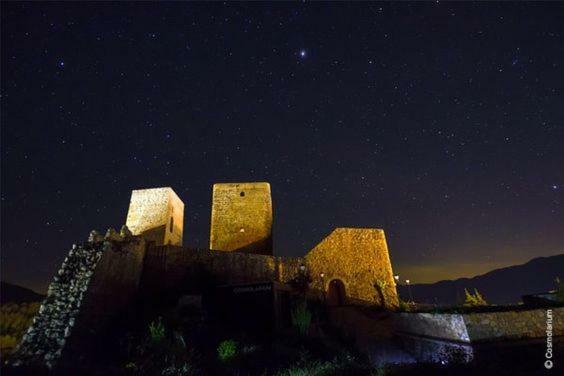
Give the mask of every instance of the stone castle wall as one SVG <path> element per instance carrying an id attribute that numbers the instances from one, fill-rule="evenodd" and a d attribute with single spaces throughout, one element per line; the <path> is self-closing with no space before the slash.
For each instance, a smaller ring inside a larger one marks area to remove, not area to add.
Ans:
<path id="1" fill-rule="evenodd" d="M 52 368 L 61 361 L 75 362 L 78 358 L 76 351 L 82 352 L 95 341 L 97 333 L 113 318 L 132 301 L 138 290 L 146 247 L 144 239 L 140 237 L 131 237 L 127 231 L 122 236 L 112 230 L 107 233 L 105 238 L 94 233 L 89 242 L 75 246 L 69 253 L 49 287 L 47 297 L 43 302 L 38 313 L 14 354 L 11 361 L 14 366 L 23 365 L 29 367 L 43 367 Z"/>
<path id="2" fill-rule="evenodd" d="M 210 238 L 210 249 L 221 251 L 233 251 L 273 255 L 272 230 L 273 217 L 270 185 L 266 183 L 226 183 L 224 184 L 214 184 L 213 189 Z"/>
<path id="3" fill-rule="evenodd" d="M 95 269 L 102 255 L 103 245 L 99 243 L 73 246 L 53 280 L 48 289 L 48 293 L 30 327 L 24 335 L 11 360 L 15 366 L 24 365 L 52 368 L 61 356 L 68 338 L 75 328 L 77 319 Z"/>
<path id="4" fill-rule="evenodd" d="M 547 308 L 542 309 L 520 310 L 500 312 L 488 312 L 457 314 L 411 313 L 398 313 L 397 318 L 397 327 L 400 332 L 413 335 L 460 342 L 473 343 L 512 339 L 523 339 L 546 338 L 547 322 Z M 552 318 L 552 336 L 564 336 L 564 307 L 551 308 Z"/>
<path id="5" fill-rule="evenodd" d="M 202 250 L 171 246 L 153 246 L 148 248 L 145 263 L 143 277 L 143 288 L 149 291 L 174 291 L 183 290 L 188 291 L 192 288 L 199 289 L 206 279 L 215 284 L 232 284 L 274 281 L 283 283 L 287 283 L 297 274 L 299 267 L 304 261 L 300 258 L 281 257 L 235 252 L 227 252 Z"/>
<path id="6" fill-rule="evenodd" d="M 331 281 L 337 279 L 345 284 L 346 304 L 380 305 L 390 309 L 397 309 L 398 301 L 383 231 L 372 229 L 339 229 L 333 232 L 304 257 L 283 257 L 235 252 L 210 251 L 171 246 L 157 246 L 149 247 L 145 261 L 143 276 L 143 289 L 150 291 L 173 292 L 181 290 L 188 291 L 192 289 L 198 291 L 203 280 L 210 279 L 215 284 L 230 284 L 264 282 L 268 281 L 288 283 L 297 277 L 301 272 L 300 268 L 303 264 L 310 279 L 309 290 L 314 294 L 328 292 Z"/>
<path id="7" fill-rule="evenodd" d="M 552 336 L 564 336 L 564 306 L 559 308 L 548 308 L 519 311 L 477 313 L 463 314 L 463 316 L 470 340 L 474 342 L 489 341 L 499 339 L 545 338 L 547 329 L 547 311 L 550 309 L 552 316 Z"/>

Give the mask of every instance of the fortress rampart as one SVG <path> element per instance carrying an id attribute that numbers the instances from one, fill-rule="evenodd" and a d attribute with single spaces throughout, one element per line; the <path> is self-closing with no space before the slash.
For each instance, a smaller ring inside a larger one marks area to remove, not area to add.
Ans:
<path id="1" fill-rule="evenodd" d="M 38 364 L 50 367 L 66 354 L 71 359 L 74 343 L 87 344 L 105 324 L 122 312 L 136 299 L 145 299 L 158 296 L 178 297 L 184 294 L 201 294 L 207 289 L 225 285 L 264 282 L 292 285 L 297 280 L 305 281 L 305 290 L 311 298 L 321 297 L 330 305 L 362 304 L 394 309 L 398 307 L 398 300 L 386 241 L 383 230 L 366 228 L 337 228 L 303 257 L 281 257 L 272 255 L 272 208 L 269 183 L 238 183 L 214 185 L 214 202 L 210 235 L 211 251 L 182 247 L 184 204 L 170 187 L 133 191 L 126 223 L 119 233 L 110 228 L 103 237 L 93 230 L 86 243 L 73 247 L 49 288 L 48 296 L 43 303 L 38 314 L 14 355 L 14 364 Z"/>

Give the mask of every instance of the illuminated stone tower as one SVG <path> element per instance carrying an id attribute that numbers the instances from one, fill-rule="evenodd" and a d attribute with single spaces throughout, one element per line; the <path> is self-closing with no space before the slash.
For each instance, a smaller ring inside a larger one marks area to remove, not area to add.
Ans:
<path id="1" fill-rule="evenodd" d="M 261 182 L 253 183 L 224 183 L 214 184 L 213 190 L 210 237 L 210 249 L 224 251 L 236 251 L 272 255 L 273 251 L 272 238 L 272 225 L 273 221 L 271 193 L 269 183 Z"/>
<path id="2" fill-rule="evenodd" d="M 155 241 L 157 245 L 182 245 L 183 235 L 183 226 L 184 204 L 170 187 L 134 190 L 132 192 L 126 223 L 127 226 L 134 235 L 141 235 L 149 241 Z"/>

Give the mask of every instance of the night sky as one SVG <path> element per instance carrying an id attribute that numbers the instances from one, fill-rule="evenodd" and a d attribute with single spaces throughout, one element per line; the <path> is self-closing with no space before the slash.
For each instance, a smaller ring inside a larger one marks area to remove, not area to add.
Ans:
<path id="1" fill-rule="evenodd" d="M 2 3 L 1 67 L 2 279 L 43 290 L 73 244 L 85 240 L 91 229 L 119 228 L 125 221 L 131 189 L 171 186 L 186 204 L 184 245 L 207 249 L 213 182 L 270 181 L 275 213 L 275 254 L 301 256 L 337 226 L 384 228 L 395 272 L 415 283 L 476 274 L 536 257 L 564 253 L 564 3 L 272 3 L 193 4 L 187 3 Z"/>

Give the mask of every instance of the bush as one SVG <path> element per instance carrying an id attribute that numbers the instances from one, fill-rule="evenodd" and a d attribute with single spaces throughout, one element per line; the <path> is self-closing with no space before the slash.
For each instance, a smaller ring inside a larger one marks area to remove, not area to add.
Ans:
<path id="1" fill-rule="evenodd" d="M 302 335 L 307 335 L 311 323 L 312 315 L 307 306 L 306 300 L 302 300 L 292 311 L 291 316 L 293 326 L 297 328 L 298 332 Z"/>
<path id="2" fill-rule="evenodd" d="M 331 361 L 317 360 L 312 360 L 308 357 L 304 357 L 294 365 L 287 369 L 279 371 L 276 375 L 279 376 L 318 376 L 341 375 L 363 375 L 370 372 L 370 366 L 360 361 L 350 354 L 346 352 L 336 357 Z"/>
<path id="3" fill-rule="evenodd" d="M 10 335 L 0 335 L 0 350 L 11 349 L 12 349 L 17 345 L 18 341 L 19 340 L 15 337 Z"/>
<path id="4" fill-rule="evenodd" d="M 488 305 L 488 304 L 481 294 L 479 293 L 477 289 L 474 289 L 474 294 L 471 294 L 466 288 L 465 290 L 465 301 L 463 305 L 469 307 L 485 306 Z"/>
<path id="5" fill-rule="evenodd" d="M 160 316 L 157 322 L 151 322 L 149 325 L 149 331 L 150 337 L 153 342 L 158 343 L 162 341 L 164 339 L 165 335 L 165 328 L 161 318 Z"/>
<path id="6" fill-rule="evenodd" d="M 334 366 L 331 362 L 323 361 L 315 361 L 302 365 L 297 365 L 277 373 L 277 376 L 315 376 L 328 375 L 335 374 L 336 370 Z"/>
<path id="7" fill-rule="evenodd" d="M 555 279 L 556 287 L 556 298 L 558 302 L 564 302 L 564 283 L 562 282 L 561 282 L 560 278 L 556 277 Z"/>
<path id="8" fill-rule="evenodd" d="M 217 349 L 218 354 L 218 358 L 223 362 L 228 362 L 232 360 L 237 356 L 238 350 L 238 343 L 230 338 L 229 340 L 225 340 L 220 343 Z"/>
<path id="9" fill-rule="evenodd" d="M 407 302 L 400 299 L 399 300 L 399 311 L 405 312 L 409 312 L 413 310 L 415 308 L 415 304 L 413 303 Z"/>
<path id="10" fill-rule="evenodd" d="M 374 376 L 385 376 L 387 372 L 387 367 L 385 364 L 381 364 L 375 368 L 373 373 L 371 374 Z"/>
<path id="11" fill-rule="evenodd" d="M 167 337 L 165 334 L 165 326 L 160 318 L 155 322 L 151 322 L 148 326 L 150 330 L 137 334 L 131 333 L 126 336 L 123 346 L 127 353 L 124 365 L 124 369 L 128 375 L 137 375 L 188 376 L 199 374 L 194 365 L 197 361 L 197 353 L 192 349 L 187 348 L 183 337 L 178 333 Z"/>
<path id="12" fill-rule="evenodd" d="M 12 350 L 16 347 L 32 322 L 33 318 L 37 313 L 41 303 L 8 303 L 0 306 L 0 354 L 2 358 L 8 356 Z"/>

